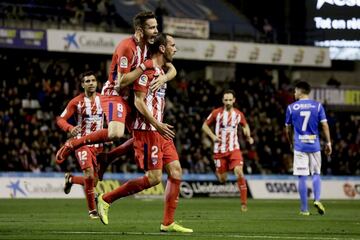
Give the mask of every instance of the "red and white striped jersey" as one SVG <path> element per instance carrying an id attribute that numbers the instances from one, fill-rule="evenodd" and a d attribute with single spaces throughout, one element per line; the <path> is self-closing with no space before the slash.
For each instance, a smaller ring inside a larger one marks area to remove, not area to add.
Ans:
<path id="1" fill-rule="evenodd" d="M 167 86 L 165 84 L 161 87 L 155 92 L 151 91 L 150 86 L 151 82 L 155 79 L 155 76 L 161 75 L 165 74 L 163 70 L 159 68 L 154 68 L 156 69 L 147 70 L 140 76 L 141 77 L 134 82 L 134 91 L 138 91 L 146 93 L 145 99 L 144 99 L 148 109 L 152 114 L 154 118 L 156 118 L 159 122 L 163 121 L 164 110 L 165 106 L 165 94 Z M 138 130 L 142 130 L 157 131 L 154 126 L 152 126 L 138 111 L 135 121 L 133 129 Z"/>
<path id="2" fill-rule="evenodd" d="M 235 108 L 229 112 L 224 109 L 223 107 L 213 110 L 206 120 L 206 124 L 210 126 L 215 122 L 215 134 L 219 139 L 221 141 L 214 143 L 214 153 L 226 153 L 240 148 L 238 137 L 238 125 L 245 126 L 247 123 L 243 113 L 239 110 Z"/>
<path id="3" fill-rule="evenodd" d="M 137 43 L 134 37 L 132 36 L 121 41 L 117 46 L 113 54 L 112 61 L 110 67 L 109 73 L 108 80 L 103 87 L 101 94 L 104 95 L 110 95 L 121 96 L 125 99 L 128 99 L 130 87 L 126 87 L 120 90 L 119 94 L 114 88 L 118 80 L 118 74 L 119 72 L 123 74 L 130 72 L 139 66 L 145 59 L 147 55 L 147 49 L 146 45 L 142 50 Z"/>
<path id="4" fill-rule="evenodd" d="M 70 131 L 74 126 L 68 123 L 67 120 L 73 116 L 74 116 L 77 124 L 76 125 L 81 127 L 81 132 L 77 136 L 77 138 L 87 135 L 103 128 L 103 111 L 101 105 L 101 96 L 97 93 L 94 99 L 87 98 L 84 93 L 82 93 L 71 100 L 68 104 L 66 108 L 58 118 L 57 121 L 58 126 L 65 131 Z M 102 144 L 95 144 L 93 145 L 87 145 L 98 147 L 102 146 Z"/>

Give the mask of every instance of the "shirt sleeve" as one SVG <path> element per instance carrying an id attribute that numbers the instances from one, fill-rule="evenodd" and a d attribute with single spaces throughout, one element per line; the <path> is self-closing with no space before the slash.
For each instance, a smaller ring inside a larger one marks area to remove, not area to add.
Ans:
<path id="1" fill-rule="evenodd" d="M 292 125 L 292 115 L 291 108 L 290 104 L 287 108 L 286 112 L 285 123 L 286 126 Z"/>
<path id="2" fill-rule="evenodd" d="M 242 113 L 244 112 L 239 112 L 240 118 L 240 122 L 239 122 L 241 126 L 246 126 L 247 124 L 247 122 L 244 114 Z"/>
<path id="3" fill-rule="evenodd" d="M 133 86 L 134 91 L 138 91 L 142 92 L 147 93 L 148 89 L 149 89 L 150 81 L 150 73 L 149 71 L 145 71 L 139 78 L 134 81 Z"/>
<path id="4" fill-rule="evenodd" d="M 76 109 L 76 105 L 74 101 L 70 101 L 65 109 L 59 117 L 58 115 L 56 122 L 59 127 L 64 131 L 66 132 L 71 131 L 71 130 L 74 126 L 68 123 L 67 120 L 75 113 Z"/>
<path id="5" fill-rule="evenodd" d="M 216 116 L 216 112 L 214 109 L 207 118 L 205 122 L 206 124 L 210 126 L 211 125 L 214 123 Z"/>
<path id="6" fill-rule="evenodd" d="M 117 67 L 118 65 L 117 71 L 121 73 L 127 73 L 131 71 L 132 62 L 134 55 L 133 51 L 130 47 L 125 44 L 122 45 L 121 44 L 117 50 L 118 62 Z"/>
<path id="7" fill-rule="evenodd" d="M 322 104 L 319 103 L 319 109 L 318 114 L 319 112 L 319 118 L 320 122 L 326 122 L 327 120 L 324 108 L 323 108 Z"/>

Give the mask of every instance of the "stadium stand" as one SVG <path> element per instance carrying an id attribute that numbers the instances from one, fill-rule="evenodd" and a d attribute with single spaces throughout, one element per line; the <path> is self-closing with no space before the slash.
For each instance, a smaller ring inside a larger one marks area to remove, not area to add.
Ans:
<path id="1" fill-rule="evenodd" d="M 77 94 L 79 90 L 78 77 L 82 71 L 90 69 L 97 69 L 98 78 L 103 82 L 106 78 L 106 64 L 107 56 L 87 55 L 85 64 L 83 55 L 73 55 L 70 59 L 67 54 L 43 54 L 43 52 L 29 51 L 21 52 L 30 56 L 22 59 L 17 58 L 13 51 L 3 51 L 0 57 L 0 63 L 7 71 L 1 75 L 0 132 L 1 156 L 0 167 L 1 171 L 34 171 L 32 172 L 75 170 L 77 167 L 73 158 L 60 168 L 54 161 L 56 151 L 60 145 L 64 143 L 67 137 L 55 126 L 54 119 L 61 112 L 68 100 Z M 175 125 L 177 132 L 176 144 L 179 150 L 181 161 L 185 172 L 192 173 L 204 173 L 211 172 L 212 156 L 209 141 L 201 135 L 201 125 L 212 107 L 222 105 L 214 99 L 221 99 L 221 93 L 224 88 L 233 88 L 237 94 L 238 105 L 246 115 L 251 126 L 256 144 L 250 147 L 241 142 L 244 152 L 247 173 L 290 173 L 292 157 L 283 133 L 284 111 L 286 104 L 292 101 L 291 86 L 284 81 L 280 87 L 274 85 L 269 71 L 260 66 L 246 67 L 237 75 L 238 81 L 214 82 L 203 79 L 189 79 L 192 69 L 181 69 L 177 80 L 172 82 L 169 87 L 166 117 L 168 122 Z M 360 133 L 352 130 L 360 128 L 360 119 L 355 117 L 351 113 L 335 112 L 329 111 L 329 121 L 334 141 L 334 154 L 330 159 L 324 158 L 324 174 L 343 175 L 359 175 L 360 164 L 357 160 L 360 154 Z M 113 165 L 112 171 L 131 172 L 136 171 L 136 167 L 132 159 L 132 152 Z"/>
<path id="2" fill-rule="evenodd" d="M 67 136 L 57 129 L 54 122 L 55 116 L 60 114 L 68 100 L 78 93 L 78 74 L 89 69 L 96 70 L 100 83 L 106 80 L 106 68 L 109 57 L 101 55 L 71 55 L 33 51 L 2 49 L 0 56 L 0 66 L 5 69 L 0 76 L 0 137 L 1 153 L 0 170 L 5 171 L 27 171 L 38 172 L 76 170 L 77 166 L 72 158 L 64 165 L 60 167 L 56 165 L 54 160 L 56 151 L 65 141 Z M 201 134 L 201 125 L 212 107 L 222 105 L 217 100 L 224 88 L 233 88 L 236 92 L 239 107 L 246 115 L 252 129 L 256 145 L 248 146 L 241 142 L 246 162 L 246 173 L 290 173 L 292 157 L 283 133 L 284 113 L 285 106 L 292 101 L 290 80 L 283 77 L 281 86 L 273 84 L 270 72 L 265 66 L 242 67 L 238 66 L 236 81 L 212 82 L 205 79 L 203 75 L 196 77 L 189 65 L 179 61 L 180 65 L 178 79 L 170 84 L 168 104 L 166 116 L 168 121 L 176 126 L 177 134 L 176 142 L 185 173 L 204 173 L 212 171 L 211 143 Z M 1 23 L 4 27 L 15 26 L 26 28 L 65 28 L 99 31 L 115 31 L 130 32 L 130 16 L 142 8 L 154 10 L 157 6 L 157 1 L 146 1 L 146 4 L 137 5 L 135 1 L 116 1 L 104 0 L 82 1 L 69 0 L 55 1 L 29 1 L 23 0 L 11 1 L 5 0 L 0 3 Z M 264 26 L 253 19 L 252 23 L 231 6 L 223 1 L 191 1 L 191 7 L 188 1 L 171 1 L 166 2 L 165 8 L 171 16 L 193 17 L 210 20 L 212 37 L 219 35 L 230 35 L 253 36 L 254 32 L 265 32 Z M 358 160 L 360 153 L 360 130 L 360 118 L 351 112 L 328 111 L 331 132 L 334 143 L 334 155 L 330 158 L 323 157 L 324 174 L 343 175 L 360 175 L 360 164 Z M 112 166 L 112 171 L 133 172 L 137 170 L 132 158 L 132 152 Z M 260 39 L 256 36 L 251 40 L 277 41 L 273 39 Z M 218 15 L 206 15 L 205 8 Z M 18 58 L 20 54 L 27 57 Z M 223 28 L 224 24 L 230 29 Z"/>

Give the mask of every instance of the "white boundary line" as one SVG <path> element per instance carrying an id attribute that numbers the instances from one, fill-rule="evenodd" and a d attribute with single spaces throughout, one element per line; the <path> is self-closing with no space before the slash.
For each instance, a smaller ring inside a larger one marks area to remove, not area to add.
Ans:
<path id="1" fill-rule="evenodd" d="M 89 235 L 87 234 L 100 235 L 134 235 L 165 236 L 163 235 L 171 236 L 204 237 L 208 237 L 231 238 L 243 238 L 247 239 L 251 238 L 272 239 L 284 239 L 307 240 L 340 240 L 344 239 L 351 240 L 359 240 L 360 238 L 347 238 L 345 235 L 344 238 L 328 237 L 318 237 L 306 236 L 302 237 L 292 236 L 286 236 L 264 235 L 251 235 L 229 234 L 223 234 L 191 233 L 172 233 L 150 232 L 115 232 L 103 231 L 105 232 L 97 231 L 92 232 L 88 231 L 51 231 L 51 233 L 58 234 L 71 234 L 78 235 L 82 234 Z"/>

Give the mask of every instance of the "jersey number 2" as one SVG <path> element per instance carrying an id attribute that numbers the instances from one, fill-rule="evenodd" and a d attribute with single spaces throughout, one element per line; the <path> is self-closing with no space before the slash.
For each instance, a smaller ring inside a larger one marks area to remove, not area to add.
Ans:
<path id="1" fill-rule="evenodd" d="M 300 111 L 300 116 L 304 117 L 304 120 L 302 126 L 302 131 L 306 131 L 308 123 L 310 118 L 311 112 L 309 111 Z"/>

